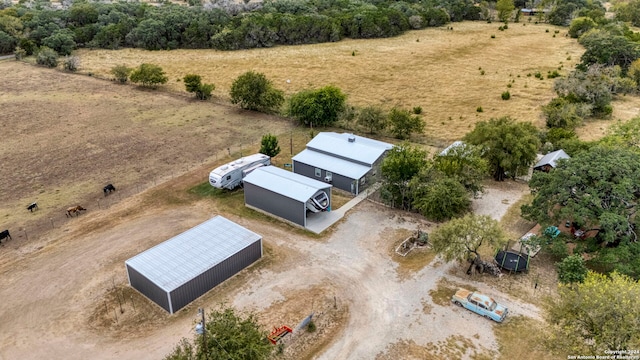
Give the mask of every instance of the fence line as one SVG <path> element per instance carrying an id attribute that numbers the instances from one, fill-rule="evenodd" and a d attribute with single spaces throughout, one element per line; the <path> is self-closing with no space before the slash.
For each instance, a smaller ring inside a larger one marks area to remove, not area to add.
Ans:
<path id="1" fill-rule="evenodd" d="M 31 221 L 27 220 L 25 225 L 21 226 L 16 229 L 9 229 L 13 240 L 37 240 L 41 236 L 43 232 L 58 228 L 77 218 L 82 218 L 92 211 L 96 209 L 100 211 L 108 209 L 126 199 L 139 194 L 145 191 L 184 175 L 193 170 L 201 167 L 208 163 L 214 162 L 217 164 L 219 160 L 232 160 L 236 157 L 247 155 L 249 153 L 248 149 L 252 149 L 256 144 L 249 143 L 226 147 L 203 159 L 194 161 L 193 163 L 184 165 L 179 168 L 174 168 L 169 175 L 158 175 L 145 182 L 143 177 L 137 181 L 144 181 L 132 183 L 127 186 L 120 186 L 114 181 L 116 191 L 104 196 L 101 192 L 100 197 L 89 199 L 81 205 L 88 210 L 81 214 L 77 213 L 70 217 L 66 215 L 66 208 L 62 207 L 55 213 L 51 213 L 40 219 Z M 5 245 L 9 239 L 3 239 L 0 244 Z"/>

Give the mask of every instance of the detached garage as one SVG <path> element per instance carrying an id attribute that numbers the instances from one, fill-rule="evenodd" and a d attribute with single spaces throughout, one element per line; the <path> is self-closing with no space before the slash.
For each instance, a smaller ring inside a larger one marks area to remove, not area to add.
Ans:
<path id="1" fill-rule="evenodd" d="M 274 215 L 302 228 L 307 227 L 307 212 L 315 212 L 330 211 L 331 205 L 331 185 L 273 166 L 257 168 L 243 179 L 245 199 L 245 205 L 251 208 Z"/>
<path id="2" fill-rule="evenodd" d="M 262 257 L 262 237 L 255 233 L 221 216 L 217 216 L 125 261 L 129 283 L 134 288 L 172 314 Z"/>

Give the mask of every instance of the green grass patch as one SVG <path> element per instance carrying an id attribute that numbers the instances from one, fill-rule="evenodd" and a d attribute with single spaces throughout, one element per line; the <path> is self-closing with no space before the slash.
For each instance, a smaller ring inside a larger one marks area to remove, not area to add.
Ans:
<path id="1" fill-rule="evenodd" d="M 438 283 L 436 289 L 430 290 L 429 294 L 430 294 L 434 303 L 438 305 L 445 306 L 451 304 L 451 299 L 452 297 L 460 287 L 464 288 L 471 291 L 476 291 L 477 288 L 470 286 L 464 285 L 460 285 L 452 281 L 442 278 Z"/>
<path id="2" fill-rule="evenodd" d="M 523 360 L 563 358 L 565 359 L 568 357 L 555 355 L 547 351 L 544 347 L 544 323 L 533 319 L 521 316 L 515 316 L 513 317 L 508 317 L 504 323 L 494 326 L 494 333 L 498 341 L 500 357 L 497 359 L 516 359 Z"/>

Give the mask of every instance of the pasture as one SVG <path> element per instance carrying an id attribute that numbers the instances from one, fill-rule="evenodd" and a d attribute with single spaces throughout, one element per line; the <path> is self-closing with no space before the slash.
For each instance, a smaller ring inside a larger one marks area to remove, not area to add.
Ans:
<path id="1" fill-rule="evenodd" d="M 152 63 L 162 66 L 170 80 L 164 87 L 172 91 L 185 92 L 181 78 L 190 73 L 201 74 L 203 82 L 215 84 L 214 96 L 226 100 L 232 81 L 246 71 L 252 70 L 265 73 L 275 86 L 289 94 L 305 89 L 320 87 L 331 84 L 338 86 L 348 95 L 348 102 L 355 106 L 378 105 L 388 108 L 395 106 L 406 108 L 421 106 L 427 125 L 424 135 L 435 144 L 458 139 L 471 129 L 476 121 L 508 115 L 523 121 L 530 121 L 539 126 L 545 125 L 539 108 L 553 97 L 553 79 L 546 79 L 546 72 L 556 70 L 564 74 L 571 70 L 580 59 L 583 49 L 575 40 L 565 36 L 566 29 L 544 24 L 512 23 L 506 31 L 498 31 L 499 23 L 472 22 L 452 23 L 453 31 L 443 27 L 409 32 L 396 38 L 361 40 L 345 40 L 341 42 L 228 52 L 209 50 L 146 51 L 136 49 L 110 50 L 83 50 L 78 52 L 81 60 L 80 72 L 110 78 L 109 69 L 121 63 L 133 68 L 143 63 Z M 501 100 L 501 93 L 508 90 L 511 94 L 511 100 Z M 544 76 L 543 81 L 534 76 L 537 71 Z M 481 106 L 484 112 L 476 112 Z"/>

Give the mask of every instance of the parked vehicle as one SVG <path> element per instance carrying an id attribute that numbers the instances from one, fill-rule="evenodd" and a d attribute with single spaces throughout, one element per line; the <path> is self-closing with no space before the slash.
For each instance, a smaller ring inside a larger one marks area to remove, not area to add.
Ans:
<path id="1" fill-rule="evenodd" d="M 504 320 L 508 312 L 507 308 L 499 304 L 491 297 L 475 292 L 470 291 L 465 289 L 459 288 L 452 298 L 452 302 L 457 305 L 465 308 L 487 318 L 495 321 L 499 323 Z"/>
<path id="2" fill-rule="evenodd" d="M 270 165 L 270 157 L 266 155 L 258 153 L 230 162 L 219 167 L 210 172 L 209 178 L 209 182 L 213 187 L 232 190 L 241 184 L 244 177 L 257 168 Z"/>
<path id="3" fill-rule="evenodd" d="M 315 213 L 327 210 L 329 205 L 329 199 L 327 193 L 324 191 L 320 190 L 315 194 L 307 201 L 306 206 L 307 210 Z"/>

